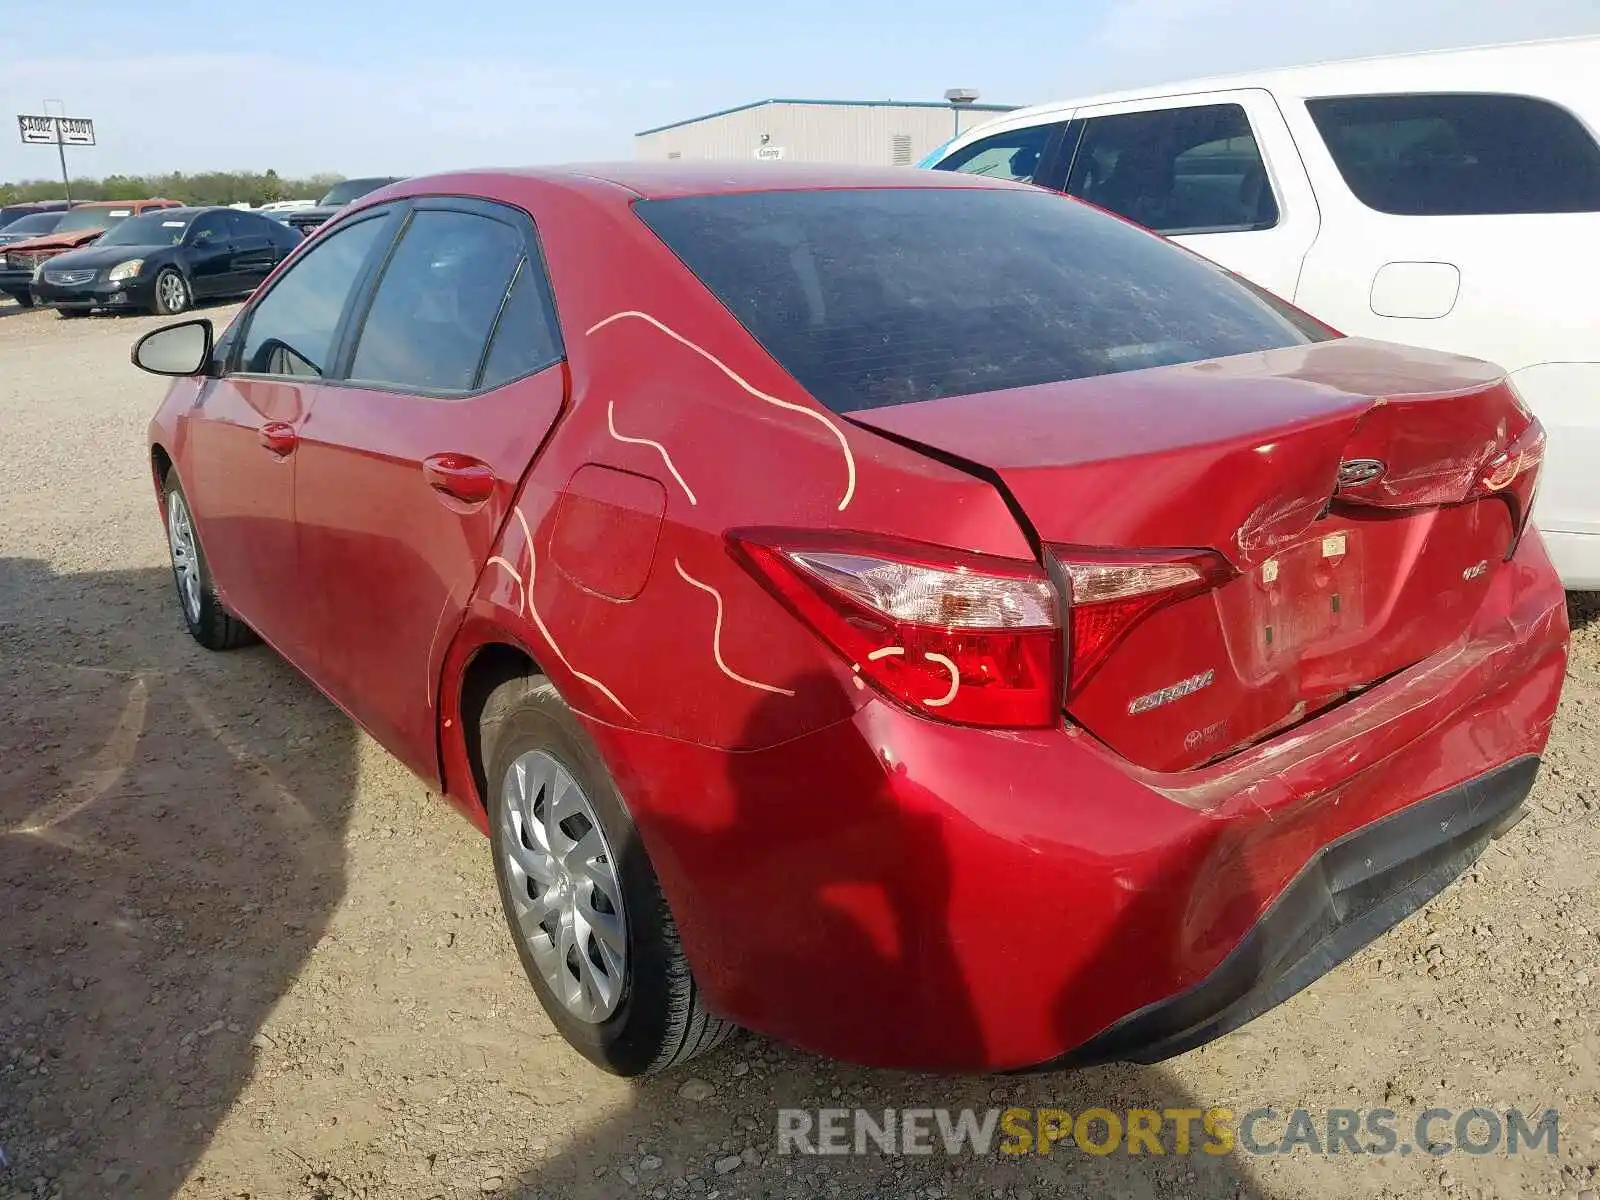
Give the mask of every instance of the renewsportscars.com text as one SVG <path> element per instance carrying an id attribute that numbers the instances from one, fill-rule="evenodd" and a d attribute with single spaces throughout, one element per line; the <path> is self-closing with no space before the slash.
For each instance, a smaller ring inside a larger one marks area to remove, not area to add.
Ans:
<path id="1" fill-rule="evenodd" d="M 1387 1108 L 1322 1110 L 1257 1108 L 1238 1113 L 1228 1108 L 1088 1109 L 1075 1113 L 1063 1109 L 1010 1107 L 984 1110 L 935 1108 L 778 1110 L 777 1149 L 779 1154 L 1012 1155 L 1064 1153 L 1177 1155 L 1208 1154 L 1411 1155 L 1557 1153 L 1559 1141 L 1559 1112 L 1553 1108 L 1538 1111 L 1430 1108 L 1406 1115 Z"/>

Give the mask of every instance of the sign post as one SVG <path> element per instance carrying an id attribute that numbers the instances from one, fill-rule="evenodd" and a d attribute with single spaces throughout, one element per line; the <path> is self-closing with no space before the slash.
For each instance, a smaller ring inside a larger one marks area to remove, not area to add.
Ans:
<path id="1" fill-rule="evenodd" d="M 32 145 L 53 144 L 57 147 L 63 180 L 66 200 L 71 203 L 70 180 L 65 157 L 65 145 L 94 146 L 96 142 L 92 120 L 48 115 L 19 115 L 18 119 L 22 143 Z"/>

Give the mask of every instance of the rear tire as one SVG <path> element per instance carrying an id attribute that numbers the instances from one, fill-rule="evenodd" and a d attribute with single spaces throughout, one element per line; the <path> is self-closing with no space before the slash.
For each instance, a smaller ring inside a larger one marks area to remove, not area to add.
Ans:
<path id="1" fill-rule="evenodd" d="M 30 293 L 9 293 L 14 300 L 23 308 L 31 308 L 35 306 L 35 301 Z"/>
<path id="2" fill-rule="evenodd" d="M 195 640 L 209 650 L 222 651 L 247 645 L 259 640 L 251 629 L 228 611 L 217 596 L 184 493 L 175 471 L 169 470 L 163 481 L 163 503 L 178 603 L 188 631 Z"/>
<path id="3" fill-rule="evenodd" d="M 528 978 L 552 1023 L 579 1053 L 604 1070 L 627 1078 L 673 1068 L 725 1042 L 736 1026 L 707 1012 L 681 945 L 676 925 L 624 802 L 599 755 L 575 717 L 547 678 L 536 674 L 505 681 L 489 695 L 480 721 L 486 761 L 487 803 L 496 876 L 508 925 Z M 627 950 L 619 971 L 606 957 L 599 937 L 570 921 L 564 927 L 579 930 L 558 959 L 554 948 L 560 945 L 561 907 L 573 881 L 594 915 L 612 914 Z M 588 873 L 569 876 L 540 848 L 555 839 L 578 839 L 574 857 L 591 863 Z M 582 980 L 599 972 L 616 997 L 607 1003 L 603 991 L 586 988 Z M 612 904 L 595 877 L 616 881 L 621 906 Z M 553 832 L 545 821 L 552 808 L 568 814 Z M 549 886 L 539 881 L 549 871 L 560 871 L 562 878 Z M 539 770 L 550 771 L 542 784 L 533 780 Z M 598 845 L 590 837 L 590 826 L 598 826 Z M 545 866 L 523 869 L 538 860 Z"/>

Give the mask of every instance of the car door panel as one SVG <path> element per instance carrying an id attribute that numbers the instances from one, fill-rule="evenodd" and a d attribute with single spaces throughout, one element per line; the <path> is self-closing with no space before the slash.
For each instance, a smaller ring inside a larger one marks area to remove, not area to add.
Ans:
<path id="1" fill-rule="evenodd" d="M 264 219 L 236 212 L 228 215 L 232 245 L 231 284 L 233 292 L 249 292 L 262 283 L 282 256 L 268 229 L 263 228 Z"/>
<path id="2" fill-rule="evenodd" d="M 523 475 L 560 414 L 567 388 L 556 337 L 537 331 L 550 347 L 502 386 L 482 388 L 476 381 L 494 362 L 486 343 L 522 334 L 516 301 L 522 285 L 545 290 L 530 222 L 482 217 L 441 200 L 417 203 L 340 364 L 344 379 L 325 388 L 303 429 L 295 487 L 301 563 L 306 576 L 317 579 L 323 686 L 394 754 L 426 778 L 437 777 L 435 671 L 505 521 Z M 464 237 L 439 236 L 440 222 L 479 221 L 495 227 L 496 251 L 467 258 Z M 441 283 L 431 290 L 411 285 L 437 275 Z"/>
<path id="3" fill-rule="evenodd" d="M 314 675 L 319 661 L 315 601 L 299 584 L 299 541 L 294 500 L 299 435 L 322 384 L 322 368 L 338 343 L 349 297 L 357 294 L 386 227 L 380 217 L 336 234 L 301 258 L 225 334 L 216 356 L 217 377 L 204 380 L 183 423 L 188 432 L 182 469 L 203 546 L 224 603 L 304 672 Z"/>
<path id="4" fill-rule="evenodd" d="M 1069 192 L 1149 227 L 1286 299 L 1294 296 L 1304 258 L 1317 236 L 1321 216 L 1302 161 L 1279 106 L 1268 91 L 1251 88 L 1155 98 L 1079 108 L 1083 131 L 1067 184 Z M 1221 137 L 1202 132 L 1208 124 L 1231 135 Z"/>
<path id="5" fill-rule="evenodd" d="M 326 388 L 302 433 L 296 490 L 300 559 L 305 577 L 319 580 L 319 641 L 324 649 L 323 684 L 375 737 L 426 778 L 438 771 L 434 743 L 434 672 L 515 497 L 521 477 L 556 418 L 565 397 L 565 371 L 559 367 L 469 400 L 442 400 L 347 386 Z M 442 452 L 485 465 L 493 482 L 486 500 L 468 503 L 436 488 L 423 463 Z"/>
<path id="6" fill-rule="evenodd" d="M 185 425 L 188 433 L 183 479 L 208 563 L 223 603 L 291 661 L 306 670 L 311 664 L 307 612 L 296 593 L 297 547 L 293 502 L 294 453 L 281 454 L 263 445 L 262 428 L 277 424 L 297 427 L 310 409 L 317 382 L 227 377 L 203 382 Z"/>
<path id="7" fill-rule="evenodd" d="M 185 237 L 181 255 L 193 294 L 197 298 L 213 297 L 228 294 L 233 280 L 233 252 L 228 227 L 223 212 L 206 212 L 197 217 Z"/>

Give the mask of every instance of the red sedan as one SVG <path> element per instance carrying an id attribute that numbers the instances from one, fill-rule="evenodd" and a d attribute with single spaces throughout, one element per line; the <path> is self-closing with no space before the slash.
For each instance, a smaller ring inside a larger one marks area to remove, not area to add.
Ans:
<path id="1" fill-rule="evenodd" d="M 834 1056 L 875 1064 L 954 1070 L 1164 1058 L 1223 1034 L 1306 985 L 1439 892 L 1520 812 L 1552 722 L 1567 655 L 1563 591 L 1528 520 L 1544 446 L 1542 430 L 1500 371 L 1479 361 L 1344 338 L 1187 252 L 1106 214 L 1043 191 L 970 176 L 891 170 L 641 164 L 421 177 L 369 194 L 298 248 L 219 338 L 199 319 L 142 338 L 134 361 L 177 379 L 151 427 L 152 466 L 187 628 L 213 650 L 263 638 L 489 835 L 508 922 L 532 984 L 555 1026 L 589 1059 L 618 1074 L 654 1072 L 716 1044 L 735 1023 Z"/>

